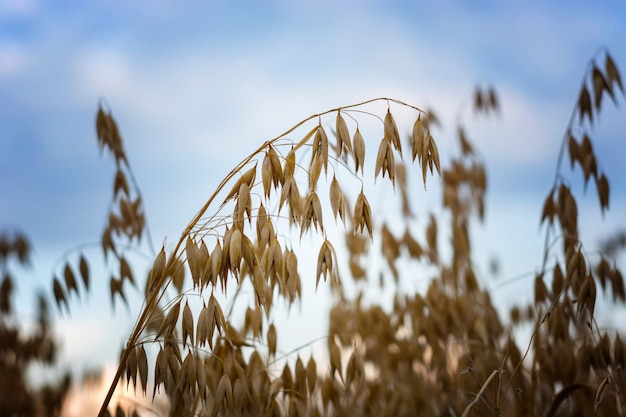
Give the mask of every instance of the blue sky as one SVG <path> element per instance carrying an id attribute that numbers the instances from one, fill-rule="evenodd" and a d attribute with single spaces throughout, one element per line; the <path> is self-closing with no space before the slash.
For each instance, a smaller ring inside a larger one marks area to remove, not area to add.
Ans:
<path id="1" fill-rule="evenodd" d="M 478 268 L 484 271 L 490 256 L 499 256 L 504 278 L 534 271 L 541 261 L 542 235 L 538 225 L 542 203 L 553 179 L 556 155 L 589 58 L 606 46 L 621 69 L 626 68 L 626 5 L 622 2 L 513 2 L 333 1 L 205 2 L 137 1 L 46 2 L 38 0 L 0 0 L 0 227 L 19 227 L 31 237 L 35 247 L 34 268 L 20 293 L 27 296 L 27 286 L 49 285 L 51 274 L 65 250 L 80 243 L 97 241 L 103 228 L 112 181 L 113 162 L 98 155 L 94 124 L 98 102 L 104 98 L 119 123 L 135 174 L 143 192 L 155 245 L 174 241 L 222 177 L 251 150 L 313 113 L 382 95 L 436 110 L 446 126 L 437 138 L 443 151 L 451 151 L 457 108 L 469 98 L 475 84 L 494 84 L 500 94 L 502 113 L 497 119 L 473 118 L 470 112 L 462 113 L 462 121 L 486 161 L 489 183 L 486 224 L 476 228 L 474 249 Z M 626 165 L 622 164 L 626 119 L 606 98 L 600 124 L 594 131 L 595 149 L 611 183 L 611 211 L 601 223 L 593 184 L 580 208 L 582 234 L 593 245 L 610 230 L 626 227 Z M 102 280 L 89 302 L 74 302 L 75 316 L 56 323 L 66 337 L 65 350 L 89 364 L 116 357 L 136 311 L 110 313 L 106 285 Z M 298 340 L 325 333 L 324 323 L 315 325 Z M 518 297 L 520 287 L 512 285 L 499 290 L 508 297 Z M 302 314 L 315 314 L 315 300 L 305 305 Z M 437 197 L 425 201 L 424 212 L 438 205 Z M 295 328 L 302 325 L 295 316 L 289 320 Z"/>

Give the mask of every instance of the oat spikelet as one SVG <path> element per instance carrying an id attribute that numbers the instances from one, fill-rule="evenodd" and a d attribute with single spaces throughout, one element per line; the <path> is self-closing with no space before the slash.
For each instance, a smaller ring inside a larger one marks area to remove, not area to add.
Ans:
<path id="1" fill-rule="evenodd" d="M 620 90 L 624 93 L 624 89 L 621 78 L 620 74 L 615 63 L 611 57 L 608 53 L 606 53 L 605 62 L 605 71 L 609 82 L 612 88 L 615 83 L 619 86 Z"/>
<path id="2" fill-rule="evenodd" d="M 372 226 L 371 219 L 371 209 L 366 197 L 362 189 L 356 200 L 354 211 L 353 219 L 354 225 L 354 232 L 358 232 L 362 233 L 365 227 L 367 229 L 368 233 L 373 240 Z"/>
<path id="3" fill-rule="evenodd" d="M 365 143 L 364 139 L 357 126 L 353 139 L 355 167 L 355 173 L 358 173 L 360 167 L 362 175 L 363 174 L 365 157 Z"/>
<path id="4" fill-rule="evenodd" d="M 388 108 L 384 121 L 384 128 L 385 134 L 391 141 L 395 150 L 402 156 L 401 142 L 397 126 L 393 117 L 389 109 Z"/>
<path id="5" fill-rule="evenodd" d="M 345 224 L 345 199 L 342 192 L 338 181 L 334 175 L 329 190 L 329 196 L 331 207 L 336 222 L 337 220 L 337 214 Z"/>
<path id="6" fill-rule="evenodd" d="M 300 237 L 313 225 L 316 231 L 323 231 L 323 226 L 322 209 L 321 204 L 319 198 L 313 190 L 308 196 L 304 204 L 301 222 L 301 232 Z"/>
<path id="7" fill-rule="evenodd" d="M 256 164 L 251 168 L 249 169 L 236 181 L 231 190 L 225 198 L 225 202 L 226 202 L 233 198 L 238 194 L 241 184 L 246 184 L 250 187 L 252 187 L 254 183 L 256 176 L 257 167 Z"/>
<path id="8" fill-rule="evenodd" d="M 148 365 L 146 352 L 144 348 L 143 344 L 136 348 L 137 350 L 136 354 L 137 356 L 137 364 L 139 376 L 140 381 L 143 394 L 146 395 L 147 386 L 148 370 Z"/>
<path id="9" fill-rule="evenodd" d="M 332 334 L 329 339 L 330 362 L 331 366 L 331 375 L 334 375 L 336 371 L 337 371 L 342 382 L 344 382 L 342 374 L 342 370 L 341 351 L 335 340 Z"/>
<path id="10" fill-rule="evenodd" d="M 330 275 L 333 282 L 337 281 L 336 262 L 336 256 L 334 248 L 332 244 L 326 239 L 321 246 L 318 256 L 317 268 L 316 277 L 316 291 L 318 286 L 320 277 L 323 275 L 324 276 L 324 280 L 326 283 L 327 276 Z"/>
<path id="11" fill-rule="evenodd" d="M 340 111 L 338 111 L 336 121 L 337 143 L 337 152 L 339 158 L 352 152 L 352 147 L 348 128 L 346 122 L 342 116 Z"/>
<path id="12" fill-rule="evenodd" d="M 312 356 L 307 363 L 306 372 L 307 382 L 309 390 L 309 393 L 311 393 L 315 390 L 317 379 L 317 370 L 315 361 Z"/>
<path id="13" fill-rule="evenodd" d="M 425 140 L 425 132 L 423 124 L 421 118 L 421 114 L 419 114 L 417 119 L 413 126 L 411 138 L 412 154 L 412 159 L 414 162 L 417 156 L 418 162 L 422 164 L 423 154 L 423 144 Z"/>
<path id="14" fill-rule="evenodd" d="M 273 323 L 269 326 L 267 333 L 267 337 L 269 356 L 275 357 L 276 353 L 277 343 L 277 338 L 276 329 Z"/>
<path id="15" fill-rule="evenodd" d="M 384 178 L 386 171 L 389 177 L 395 187 L 395 164 L 394 157 L 390 141 L 387 136 L 381 140 L 381 142 L 378 151 L 375 164 L 375 177 L 376 179 L 381 171 Z"/>
<path id="16" fill-rule="evenodd" d="M 193 343 L 194 339 L 194 335 L 193 316 L 190 308 L 187 301 L 183 310 L 182 327 L 183 347 L 186 347 L 187 340 L 189 337 L 189 342 Z"/>
<path id="17" fill-rule="evenodd" d="M 159 338 L 161 335 L 165 335 L 166 337 L 173 331 L 179 316 L 180 308 L 180 301 L 179 301 L 172 307 L 171 307 L 165 319 L 161 324 L 157 333 L 155 337 L 155 340 Z"/>
<path id="18" fill-rule="evenodd" d="M 84 255 L 81 254 L 79 262 L 79 269 L 82 280 L 86 289 L 89 289 L 90 277 L 89 271 L 89 267 Z"/>
<path id="19" fill-rule="evenodd" d="M 227 409 L 233 406 L 233 391 L 231 381 L 229 376 L 225 372 L 220 379 L 215 395 L 215 399 L 217 404 L 224 405 L 226 409 Z"/>

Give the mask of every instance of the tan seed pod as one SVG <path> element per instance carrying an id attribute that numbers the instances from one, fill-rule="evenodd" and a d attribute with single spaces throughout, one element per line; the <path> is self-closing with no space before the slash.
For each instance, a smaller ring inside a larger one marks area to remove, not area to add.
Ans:
<path id="1" fill-rule="evenodd" d="M 272 171 L 273 175 L 274 185 L 276 187 L 283 184 L 285 178 L 278 154 L 277 153 L 273 146 L 270 145 L 268 151 L 268 152 L 272 166 Z"/>
<path id="2" fill-rule="evenodd" d="M 226 326 L 226 322 L 221 306 L 212 293 L 209 305 L 212 303 L 214 304 L 214 320 L 215 326 L 218 330 L 221 335 L 223 330 Z"/>
<path id="3" fill-rule="evenodd" d="M 579 118 L 582 124 L 584 120 L 585 114 L 588 118 L 590 123 L 593 123 L 593 112 L 590 94 L 586 86 L 583 86 L 582 90 L 581 90 L 578 102 Z"/>
<path id="4" fill-rule="evenodd" d="M 594 99 L 595 103 L 596 111 L 600 111 L 601 105 L 602 96 L 604 91 L 610 91 L 610 88 L 604 76 L 600 70 L 594 65 L 592 72 L 592 81 L 594 93 Z"/>
<path id="5" fill-rule="evenodd" d="M 429 247 L 432 252 L 437 253 L 437 225 L 435 217 L 431 213 L 430 217 L 429 224 L 426 231 L 427 242 Z"/>
<path id="6" fill-rule="evenodd" d="M 242 257 L 245 262 L 242 267 L 242 271 L 244 271 L 244 268 L 248 268 L 247 271 L 251 271 L 258 262 L 256 255 L 256 251 L 255 246 L 250 239 L 246 234 L 242 234 L 242 243 L 241 245 Z M 242 272 L 242 275 L 247 275 Z"/>
<path id="7" fill-rule="evenodd" d="M 364 139 L 357 126 L 353 139 L 355 167 L 355 173 L 358 173 L 360 167 L 362 175 L 363 174 L 365 157 L 365 143 Z"/>
<path id="8" fill-rule="evenodd" d="M 409 229 L 407 228 L 403 237 L 402 240 L 403 245 L 406 247 L 410 256 L 415 259 L 419 259 L 423 255 L 423 251 L 420 245 L 410 233 Z"/>
<path id="9" fill-rule="evenodd" d="M 426 176 L 428 165 L 429 160 L 430 162 L 429 153 L 431 136 L 429 132 L 425 136 L 425 140 L 423 141 L 422 148 L 422 159 L 421 163 L 423 178 L 424 187 L 426 188 Z"/>
<path id="10" fill-rule="evenodd" d="M 344 149 L 346 154 L 352 153 L 352 148 L 350 136 L 348 128 L 346 122 L 342 116 L 340 111 L 338 111 L 336 121 L 337 143 L 337 156 L 341 158 L 344 153 Z"/>
<path id="11" fill-rule="evenodd" d="M 230 378 L 225 372 L 220 379 L 215 395 L 216 403 L 222 405 L 227 409 L 233 406 L 233 395 L 232 386 Z"/>
<path id="12" fill-rule="evenodd" d="M 624 94 L 624 89 L 620 75 L 616 65 L 611 56 L 606 52 L 605 63 L 605 72 L 611 87 L 610 91 L 613 97 L 612 88 L 616 82 L 620 89 Z"/>
<path id="13" fill-rule="evenodd" d="M 307 362 L 306 374 L 309 391 L 311 393 L 315 390 L 317 379 L 317 372 L 316 363 L 312 356 L 311 358 L 310 356 L 308 363 Z"/>
<path id="14" fill-rule="evenodd" d="M 136 347 L 137 353 L 136 351 L 137 361 L 137 367 L 141 384 L 142 391 L 145 397 L 147 388 L 148 370 L 148 364 L 146 352 L 144 348 L 143 344 Z"/>
<path id="15" fill-rule="evenodd" d="M 604 210 L 609 208 L 609 184 L 608 180 L 603 173 L 596 181 L 596 186 L 599 198 L 601 209 Z"/>
<path id="16" fill-rule="evenodd" d="M 210 258 L 212 281 L 215 286 L 217 278 L 219 275 L 222 267 L 223 261 L 222 247 L 218 241 L 217 241 L 211 253 Z"/>
<path id="17" fill-rule="evenodd" d="M 298 223 L 302 215 L 302 199 L 295 180 L 291 180 L 290 183 L 288 200 L 289 204 L 291 219 L 292 223 Z"/>
<path id="18" fill-rule="evenodd" d="M 127 303 L 127 302 L 123 289 L 122 281 L 121 280 L 111 276 L 110 281 L 110 292 L 112 305 L 114 306 L 115 295 L 118 293 L 125 303 Z"/>
<path id="19" fill-rule="evenodd" d="M 238 228 L 233 228 L 230 234 L 230 239 L 228 243 L 229 249 L 230 265 L 238 272 L 242 257 L 242 231 Z"/>
<path id="20" fill-rule="evenodd" d="M 290 151 L 286 156 L 283 169 L 285 182 L 294 175 L 296 166 L 296 159 L 295 150 L 292 146 L 292 148 Z"/>
<path id="21" fill-rule="evenodd" d="M 336 281 L 337 278 L 336 273 L 336 264 L 335 260 L 336 256 L 334 248 L 330 242 L 326 239 L 321 246 L 318 256 L 317 268 L 316 277 L 316 290 L 319 283 L 320 276 L 324 275 L 324 281 L 326 281 L 328 275 L 330 275 L 332 281 Z"/>
<path id="22" fill-rule="evenodd" d="M 547 289 L 544 282 L 543 281 L 543 277 L 541 274 L 537 274 L 535 278 L 535 288 L 534 292 L 535 304 L 539 304 L 544 302 L 547 298 Z"/>
<path id="23" fill-rule="evenodd" d="M 166 257 L 164 247 L 162 247 L 154 262 L 150 272 L 151 279 L 149 281 L 151 285 L 147 286 L 148 292 L 154 288 L 160 287 L 162 283 L 166 265 Z"/>
<path id="24" fill-rule="evenodd" d="M 213 320 L 212 311 L 209 311 L 206 305 L 204 305 L 200 312 L 197 323 L 196 337 L 195 344 L 198 346 L 203 347 L 208 341 L 209 328 L 212 327 Z"/>
<path id="25" fill-rule="evenodd" d="M 301 235 L 309 229 L 312 224 L 317 232 L 318 229 L 323 232 L 323 224 L 321 203 L 317 195 L 313 190 L 307 197 L 304 204 L 303 213 L 301 221 Z"/>
<path id="26" fill-rule="evenodd" d="M 89 267 L 87 262 L 83 254 L 81 254 L 79 262 L 79 269 L 81 276 L 83 282 L 87 291 L 89 288 L 90 280 Z"/>
<path id="27" fill-rule="evenodd" d="M 330 355 L 331 375 L 333 375 L 337 371 L 342 382 L 344 381 L 342 374 L 342 368 L 341 351 L 339 347 L 336 343 L 333 335 L 331 335 L 329 339 L 329 351 Z"/>
<path id="28" fill-rule="evenodd" d="M 291 400 L 295 394 L 293 390 L 294 386 L 292 373 L 288 363 L 286 363 L 283 368 L 281 376 L 283 388 L 283 392 L 285 396 L 289 395 Z"/>
<path id="29" fill-rule="evenodd" d="M 319 139 L 319 143 L 320 149 L 319 153 L 325 173 L 327 173 L 329 156 L 328 149 L 329 148 L 328 139 L 324 129 L 321 125 L 318 127 Z"/>
<path id="30" fill-rule="evenodd" d="M 282 188 L 279 202 L 279 206 L 278 210 L 280 211 L 282 208 L 285 202 L 289 200 L 291 193 L 291 188 L 293 187 L 297 187 L 293 176 L 289 176 L 285 178 L 285 182 Z"/>
<path id="31" fill-rule="evenodd" d="M 191 344 L 194 340 L 194 333 L 193 316 L 190 308 L 187 301 L 183 310 L 182 323 L 182 327 L 183 347 L 187 346 L 185 345 L 188 337 Z"/>
<path id="32" fill-rule="evenodd" d="M 386 169 L 384 168 L 388 168 L 389 162 L 387 158 L 390 153 L 391 147 L 390 140 L 386 137 L 381 140 L 378 150 L 375 162 L 375 180 L 381 172 L 384 178 Z M 393 160 L 393 153 L 391 153 L 391 157 Z"/>
<path id="33" fill-rule="evenodd" d="M 273 379 L 270 385 L 268 395 L 269 393 L 269 399 L 273 400 L 280 391 L 282 390 L 283 386 L 283 381 L 282 377 L 280 378 Z"/>
<path id="34" fill-rule="evenodd" d="M 74 273 L 72 269 L 69 264 L 67 262 L 64 268 L 64 276 L 66 287 L 68 291 L 68 295 L 71 291 L 74 291 L 78 296 L 78 289 Z"/>
<path id="35" fill-rule="evenodd" d="M 246 184 L 251 189 L 254 184 L 256 177 L 257 168 L 256 164 L 252 168 L 248 169 L 241 177 L 238 184 L 235 184 L 236 186 L 235 194 L 236 193 L 240 190 L 241 184 Z M 228 197 L 227 200 L 229 199 Z"/>
<path id="36" fill-rule="evenodd" d="M 560 294 L 563 289 L 564 281 L 564 276 L 559 264 L 557 263 L 553 269 L 552 290 L 553 297 L 556 299 Z"/>
<path id="37" fill-rule="evenodd" d="M 112 239 L 112 231 L 111 227 L 108 227 L 104 229 L 101 239 L 101 244 L 103 252 L 106 261 L 109 252 L 117 253 Z"/>
<path id="38" fill-rule="evenodd" d="M 354 226 L 354 232 L 358 232 L 362 233 L 366 227 L 371 238 L 373 239 L 371 219 L 371 209 L 368 202 L 366 197 L 362 189 L 356 200 L 355 205 L 353 218 Z"/>
<path id="39" fill-rule="evenodd" d="M 157 333 L 155 337 L 155 340 L 159 338 L 162 334 L 168 336 L 174 329 L 179 316 L 180 308 L 180 301 L 179 301 L 171 307 L 165 319 L 161 324 Z"/>
<path id="40" fill-rule="evenodd" d="M 136 385 L 138 362 L 137 353 L 135 347 L 129 347 L 130 350 L 126 362 L 126 372 L 127 388 L 132 378 L 133 386 L 136 390 Z"/>
<path id="41" fill-rule="evenodd" d="M 127 280 L 133 285 L 135 285 L 134 274 L 133 276 L 132 270 L 129 263 L 128 262 L 124 257 L 121 257 L 119 262 L 120 264 L 120 278 L 123 282 L 123 280 Z"/>
<path id="42" fill-rule="evenodd" d="M 345 224 L 345 207 L 344 203 L 345 199 L 342 192 L 338 181 L 334 175 L 329 188 L 329 196 L 331 207 L 335 221 L 337 221 L 337 214 Z"/>
<path id="43" fill-rule="evenodd" d="M 441 175 L 440 166 L 440 159 L 438 149 L 436 143 L 432 137 L 432 136 L 429 131 L 428 133 L 429 149 L 430 159 L 431 157 L 434 164 L 438 174 Z M 432 173 L 432 168 L 431 170 L 431 175 Z"/>
<path id="44" fill-rule="evenodd" d="M 298 355 L 295 365 L 295 377 L 296 386 L 298 387 L 297 391 L 303 394 L 303 398 L 307 395 L 308 391 L 306 390 L 307 384 L 306 369 L 304 366 L 302 359 Z"/>
<path id="45" fill-rule="evenodd" d="M 422 163 L 423 153 L 423 143 L 425 139 L 425 132 L 423 124 L 421 118 L 421 114 L 419 114 L 418 117 L 413 126 L 411 138 L 412 155 L 412 159 L 414 162 L 417 156 L 418 162 Z"/>
<path id="46" fill-rule="evenodd" d="M 107 117 L 101 106 L 99 108 L 97 113 L 96 122 L 96 129 L 98 141 L 99 148 L 102 149 L 105 144 L 108 144 L 109 139 L 108 138 L 108 122 Z"/>
<path id="47" fill-rule="evenodd" d="M 161 384 L 165 382 L 167 376 L 168 362 L 165 351 L 162 347 L 158 352 L 155 364 L 153 399 L 154 400 L 155 395 L 158 388 Z"/>
<path id="48" fill-rule="evenodd" d="M 265 197 L 269 199 L 270 192 L 274 179 L 274 174 L 273 167 L 270 154 L 268 150 L 263 160 L 261 169 L 262 177 L 262 181 L 264 192 Z"/>
<path id="49" fill-rule="evenodd" d="M 393 117 L 389 109 L 388 108 L 384 121 L 384 127 L 385 135 L 390 139 L 393 146 L 396 151 L 402 156 L 401 142 L 397 126 Z"/>
<path id="50" fill-rule="evenodd" d="M 319 155 L 315 155 L 312 159 L 309 169 L 309 187 L 311 191 L 315 191 L 321 172 L 323 163 L 322 159 Z"/>
<path id="51" fill-rule="evenodd" d="M 269 356 L 274 357 L 275 357 L 276 353 L 277 343 L 277 338 L 276 329 L 273 323 L 269 326 L 267 333 L 267 339 Z"/>
<path id="52" fill-rule="evenodd" d="M 553 193 L 552 190 L 545 200 L 543 207 L 541 220 L 540 224 L 542 224 L 547 218 L 550 225 L 553 223 L 553 219 L 556 213 L 556 208 L 553 197 Z"/>
<path id="53" fill-rule="evenodd" d="M 235 382 L 233 390 L 233 395 L 234 407 L 237 411 L 241 412 L 243 409 L 245 404 L 249 401 L 250 394 L 242 378 L 237 378 Z"/>
<path id="54" fill-rule="evenodd" d="M 204 287 L 209 285 L 210 279 L 210 272 L 211 267 L 210 260 L 210 255 L 208 249 L 204 240 L 201 240 L 196 252 L 197 260 L 197 267 L 199 271 L 200 275 L 200 281 L 196 285 Z"/>
<path id="55" fill-rule="evenodd" d="M 198 392 L 200 393 L 201 398 L 206 398 L 207 387 L 208 383 L 203 358 L 197 356 L 195 357 L 196 375 Z"/>
<path id="56" fill-rule="evenodd" d="M 180 377 L 178 381 L 178 386 L 183 392 L 187 392 L 195 389 L 197 385 L 196 365 L 194 355 L 189 350 L 182 363 L 180 374 Z"/>

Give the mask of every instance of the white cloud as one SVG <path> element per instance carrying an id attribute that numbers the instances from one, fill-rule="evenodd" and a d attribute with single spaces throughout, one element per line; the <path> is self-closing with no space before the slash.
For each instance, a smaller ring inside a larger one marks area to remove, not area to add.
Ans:
<path id="1" fill-rule="evenodd" d="M 19 73 L 26 65 L 27 57 L 25 50 L 16 43 L 10 42 L 0 42 L 0 79 Z"/>

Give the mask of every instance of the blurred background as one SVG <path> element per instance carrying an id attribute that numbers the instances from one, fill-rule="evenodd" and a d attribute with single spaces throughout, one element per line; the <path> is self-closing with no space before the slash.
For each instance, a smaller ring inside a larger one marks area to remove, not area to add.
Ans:
<path id="1" fill-rule="evenodd" d="M 35 316 L 36 300 L 31 294 L 40 287 L 51 293 L 51 277 L 59 274 L 67 256 L 75 261 L 77 244 L 84 253 L 97 254 L 112 190 L 113 160 L 100 157 L 95 134 L 95 116 L 99 103 L 111 110 L 120 127 L 130 162 L 143 195 L 153 245 L 170 247 L 222 178 L 251 151 L 313 113 L 377 97 L 392 97 L 435 112 L 443 124 L 437 136 L 443 163 L 448 160 L 457 125 L 461 121 L 487 166 L 488 186 L 485 222 L 473 229 L 476 268 L 485 273 L 481 283 L 499 293 L 494 302 L 505 305 L 513 299 L 532 298 L 532 281 L 542 261 L 543 231 L 539 224 L 543 202 L 552 185 L 558 151 L 591 58 L 602 66 L 606 49 L 621 69 L 626 68 L 626 3 L 619 1 L 558 3 L 475 1 L 268 1 L 90 1 L 0 0 L 0 231 L 22 230 L 34 245 L 30 268 L 19 271 L 16 310 L 26 320 Z M 71 314 L 53 314 L 54 327 L 61 344 L 59 367 L 79 374 L 85 369 L 112 369 L 137 316 L 141 291 L 129 291 L 129 308 L 120 303 L 112 311 L 104 262 L 92 264 L 94 284 L 88 298 L 71 298 Z M 582 239 L 596 243 L 626 227 L 626 166 L 623 161 L 626 121 L 623 96 L 618 92 L 619 109 L 606 97 L 593 136 L 595 151 L 611 185 L 610 211 L 601 216 L 594 183 L 589 185 L 578 209 Z M 291 350 L 327 333 L 328 292 L 323 289 L 314 294 L 312 281 L 299 310 L 293 310 L 285 324 Z M 492 118 L 478 117 L 469 110 L 475 87 L 495 86 L 502 110 Z M 608 326 L 624 327 L 611 310 L 597 312 Z M 440 205 L 439 194 L 424 198 L 424 213 Z M 582 196 L 582 183 L 572 186 Z M 490 273 L 492 263 L 498 263 L 497 273 Z M 150 256 L 143 259 L 147 271 Z"/>

